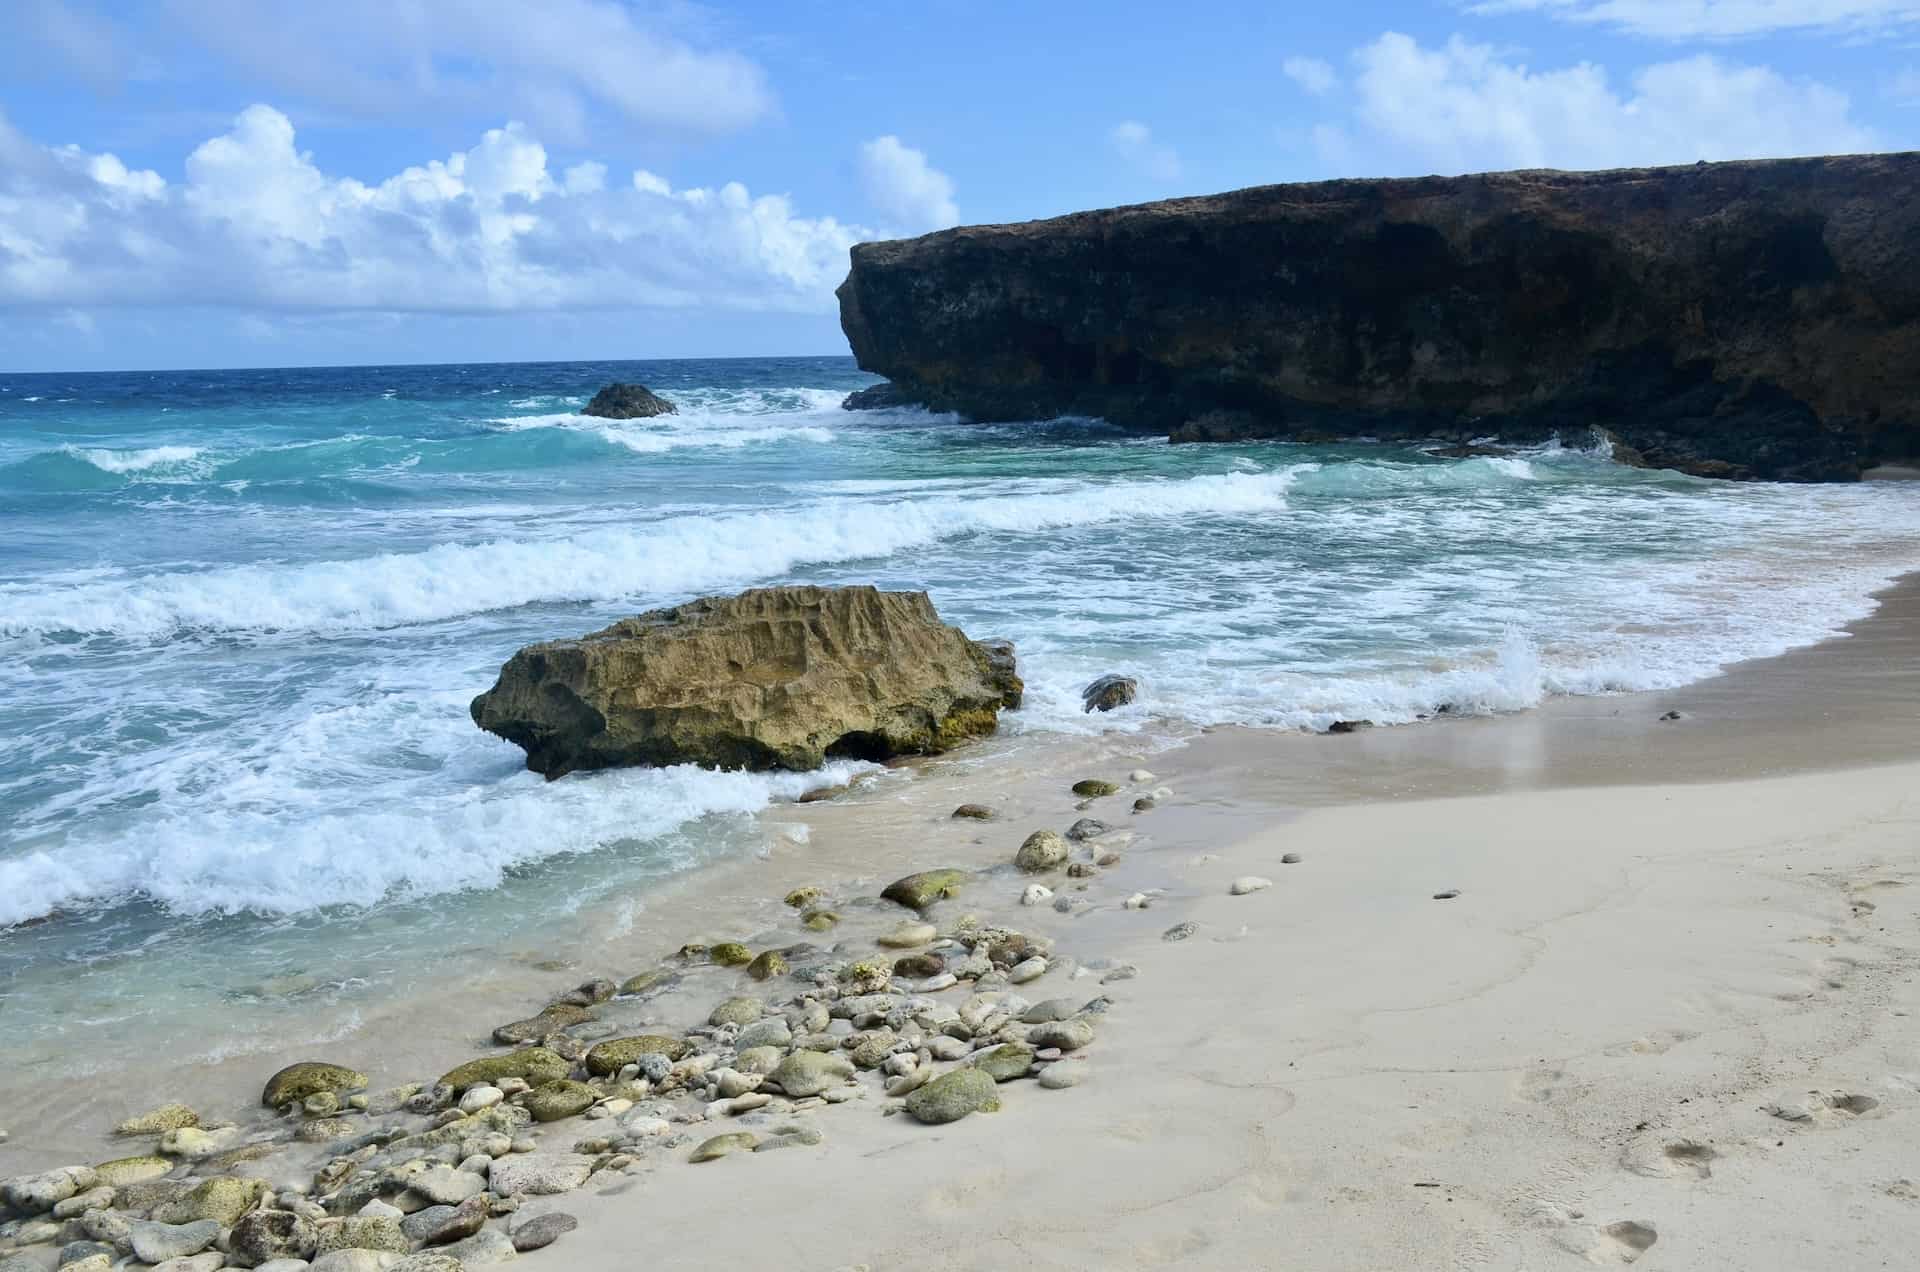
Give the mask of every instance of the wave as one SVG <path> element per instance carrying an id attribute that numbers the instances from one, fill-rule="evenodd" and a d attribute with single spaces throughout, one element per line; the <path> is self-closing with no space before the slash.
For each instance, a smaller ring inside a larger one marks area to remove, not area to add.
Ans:
<path id="1" fill-rule="evenodd" d="M 31 584 L 0 585 L 0 635 L 21 636 L 69 632 L 161 639 L 182 632 L 310 631 L 341 632 L 427 623 L 539 603 L 653 600 L 743 585 L 806 566 L 872 559 L 972 534 L 1015 534 L 1151 518 L 1280 512 L 1295 475 L 1288 471 L 1113 482 L 1060 493 L 881 501 L 831 499 L 788 509 L 671 518 L 641 529 L 595 531 L 553 540 L 445 544 L 422 551 L 292 565 L 254 565 L 154 575 L 126 582 L 47 591 Z"/>
<path id="2" fill-rule="evenodd" d="M 597 851 L 624 842 L 656 841 L 706 817 L 749 814 L 822 785 L 838 784 L 873 766 L 838 762 L 812 774 L 719 772 L 689 766 L 615 771 L 549 783 L 524 772 L 484 789 L 464 789 L 368 810 L 352 800 L 315 801 L 315 791 L 252 791 L 245 806 L 204 808 L 142 820 L 137 830 L 0 860 L 0 928 L 63 911 L 148 901 L 180 916 L 216 913 L 296 914 L 332 906 L 371 906 L 384 901 L 499 887 L 514 870 L 548 859 Z"/>
<path id="3" fill-rule="evenodd" d="M 181 445 L 166 445 L 130 450 L 116 450 L 104 448 L 85 448 L 69 445 L 60 448 L 60 452 L 107 473 L 120 475 L 185 464 L 200 458 L 204 452 L 200 447 Z"/>

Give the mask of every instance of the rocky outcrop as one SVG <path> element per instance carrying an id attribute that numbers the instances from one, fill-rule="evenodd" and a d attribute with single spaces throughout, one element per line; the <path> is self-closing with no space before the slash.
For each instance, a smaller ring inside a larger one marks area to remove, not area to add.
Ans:
<path id="1" fill-rule="evenodd" d="M 614 382 L 600 389 L 581 411 L 582 415 L 616 419 L 648 418 L 660 415 L 678 413 L 675 404 L 654 394 L 644 386 L 639 384 Z"/>
<path id="2" fill-rule="evenodd" d="M 578 769 L 686 763 L 722 768 L 809 770 L 833 756 L 873 760 L 940 752 L 995 730 L 999 711 L 1018 706 L 1023 692 L 1009 644 L 976 642 L 940 620 L 926 594 L 806 586 L 754 589 L 733 597 L 709 598 L 632 617 L 586 637 L 524 647 L 505 665 L 495 686 L 472 702 L 475 723 L 526 749 L 528 768 L 552 778 Z"/>
<path id="3" fill-rule="evenodd" d="M 858 245 L 840 295 L 842 324 L 861 367 L 892 379 L 887 397 L 994 421 L 1086 413 L 1192 440 L 1498 436 L 1519 442 L 1602 428 L 1649 464 L 1728 478 L 1853 479 L 1867 466 L 1920 457 L 1920 153 L 1733 163 L 1593 173 L 1534 172 L 1266 187 L 1009 225 L 958 228 L 911 240 Z"/>

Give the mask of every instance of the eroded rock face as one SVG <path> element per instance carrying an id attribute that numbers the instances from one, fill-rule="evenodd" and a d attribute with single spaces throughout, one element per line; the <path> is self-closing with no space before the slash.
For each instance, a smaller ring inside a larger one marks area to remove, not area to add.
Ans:
<path id="1" fill-rule="evenodd" d="M 578 769 L 685 763 L 721 768 L 809 770 L 834 756 L 874 760 L 940 752 L 994 730 L 999 711 L 1018 706 L 1023 689 L 1006 642 L 977 643 L 940 620 L 925 594 L 861 588 L 786 587 L 755 590 L 644 613 L 582 638 L 526 646 L 506 664 L 495 687 L 473 700 L 476 724 L 526 749 L 528 768 L 552 778 Z"/>
<path id="2" fill-rule="evenodd" d="M 842 323 L 861 367 L 892 379 L 888 403 L 907 400 L 989 421 L 1084 414 L 1167 431 L 1175 440 L 1320 439 L 1355 435 L 1530 440 L 1609 429 L 1623 457 L 1712 477 L 1851 480 L 1867 466 L 1920 456 L 1920 153 L 1733 163 L 1581 174 L 1544 172 L 1266 187 L 1003 226 L 961 227 L 914 240 L 856 245 L 840 295 Z"/>
<path id="3" fill-rule="evenodd" d="M 581 411 L 583 415 L 615 419 L 649 418 L 660 415 L 678 413 L 673 403 L 656 395 L 643 385 L 615 382 L 601 388 Z"/>

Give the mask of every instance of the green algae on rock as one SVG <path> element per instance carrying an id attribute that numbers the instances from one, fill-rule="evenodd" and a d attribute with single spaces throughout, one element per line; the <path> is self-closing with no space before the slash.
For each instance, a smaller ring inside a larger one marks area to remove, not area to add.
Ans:
<path id="1" fill-rule="evenodd" d="M 944 1074 L 907 1094 L 906 1111 L 920 1122 L 935 1125 L 953 1122 L 975 1112 L 996 1112 L 1001 1107 L 994 1078 L 980 1068 L 961 1068 Z"/>
<path id="2" fill-rule="evenodd" d="M 585 1065 L 589 1073 L 599 1076 L 616 1074 L 628 1064 L 635 1063 L 643 1056 L 649 1054 L 661 1054 L 671 1061 L 679 1061 L 691 1049 L 688 1043 L 678 1039 L 657 1035 L 640 1035 L 609 1040 L 598 1044 L 589 1050 L 585 1058 Z"/>
<path id="3" fill-rule="evenodd" d="M 485 1057 L 470 1061 L 449 1071 L 439 1079 L 439 1084 L 450 1086 L 457 1091 L 480 1083 L 496 1084 L 502 1078 L 520 1078 L 536 1085 L 565 1078 L 572 1068 L 569 1062 L 551 1050 L 538 1046 L 524 1048 L 501 1055 Z"/>
<path id="4" fill-rule="evenodd" d="M 304 1101 L 308 1096 L 322 1092 L 354 1091 L 364 1089 L 368 1082 L 367 1074 L 328 1062 L 306 1061 L 289 1065 L 276 1073 L 266 1082 L 261 1102 L 268 1107 L 278 1108 L 289 1103 Z"/>

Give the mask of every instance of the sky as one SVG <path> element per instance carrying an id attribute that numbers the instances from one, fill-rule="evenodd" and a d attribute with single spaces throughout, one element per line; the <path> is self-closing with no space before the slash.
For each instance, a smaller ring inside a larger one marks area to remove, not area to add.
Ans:
<path id="1" fill-rule="evenodd" d="M 811 0 L 716 5 L 624 0 L 0 0 L 0 372 L 846 353 L 833 296 L 854 242 L 1277 182 L 1544 167 L 1576 169 L 1920 147 L 1920 0 L 1347 0 L 1343 3 L 926 0 L 870 6 Z"/>

